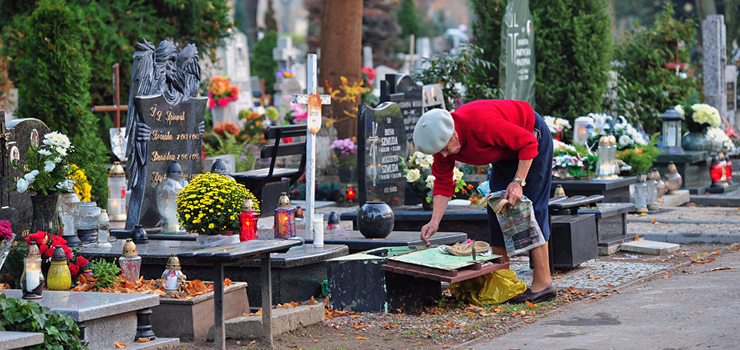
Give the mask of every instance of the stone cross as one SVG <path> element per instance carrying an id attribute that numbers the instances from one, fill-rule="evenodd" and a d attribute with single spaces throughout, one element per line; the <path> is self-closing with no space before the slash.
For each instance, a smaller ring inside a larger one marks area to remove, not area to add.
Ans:
<path id="1" fill-rule="evenodd" d="M 404 63 L 400 71 L 404 74 L 408 75 L 410 73 L 415 61 L 419 60 L 419 56 L 414 54 L 415 37 L 412 33 L 409 38 L 409 43 L 410 47 L 409 50 L 409 54 L 405 54 L 401 55 Z"/>
<path id="2" fill-rule="evenodd" d="M 292 37 L 282 36 L 278 38 L 277 45 L 273 50 L 273 58 L 277 63 L 277 70 L 288 70 L 292 68 L 292 63 L 297 55 L 296 50 L 292 45 Z M 275 84 L 275 89 L 278 90 L 282 79 L 278 78 Z"/>
<path id="3" fill-rule="evenodd" d="M 313 230 L 312 216 L 314 212 L 316 160 L 316 134 L 320 128 L 321 124 L 321 105 L 331 105 L 331 96 L 326 94 L 318 95 L 317 54 L 309 54 L 307 58 L 307 73 L 306 80 L 307 94 L 296 94 L 292 95 L 292 103 L 308 104 L 308 121 L 309 132 L 307 136 L 306 147 L 307 160 L 306 167 L 306 200 L 307 212 L 305 216 L 306 228 L 306 236 L 311 237 Z M 319 127 L 313 127 L 317 122 Z"/>
<path id="4" fill-rule="evenodd" d="M 702 23 L 702 40 L 704 64 L 704 92 L 706 103 L 718 109 L 720 115 L 726 116 L 727 106 L 727 100 L 725 74 L 725 68 L 727 63 L 725 38 L 726 32 L 726 28 L 723 15 L 710 15 Z"/>

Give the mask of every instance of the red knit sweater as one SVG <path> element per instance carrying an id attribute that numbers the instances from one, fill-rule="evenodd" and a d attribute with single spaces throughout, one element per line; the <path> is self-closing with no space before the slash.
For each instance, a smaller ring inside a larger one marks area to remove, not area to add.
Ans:
<path id="1" fill-rule="evenodd" d="M 534 159 L 538 154 L 538 143 L 536 138 L 532 133 L 535 123 L 534 112 L 532 108 L 527 102 L 511 100 L 480 100 L 465 104 L 455 111 L 452 115 L 461 146 L 459 153 L 445 157 L 438 153 L 434 154 L 434 162 L 432 166 L 432 173 L 435 177 L 433 195 L 442 195 L 451 198 L 454 194 L 453 171 L 456 161 L 473 165 L 483 165 L 497 162 L 506 159 Z"/>

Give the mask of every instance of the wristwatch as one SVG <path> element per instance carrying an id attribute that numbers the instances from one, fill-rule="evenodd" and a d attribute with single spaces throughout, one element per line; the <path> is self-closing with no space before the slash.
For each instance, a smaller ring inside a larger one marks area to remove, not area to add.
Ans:
<path id="1" fill-rule="evenodd" d="M 526 185 L 526 181 L 518 178 L 516 176 L 513 181 L 519 184 L 521 185 L 519 186 L 525 187 Z"/>

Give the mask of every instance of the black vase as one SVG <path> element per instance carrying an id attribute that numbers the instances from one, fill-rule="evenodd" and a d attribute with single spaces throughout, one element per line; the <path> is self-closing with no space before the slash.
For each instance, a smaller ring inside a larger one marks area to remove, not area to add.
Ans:
<path id="1" fill-rule="evenodd" d="M 32 217 L 31 232 L 42 231 L 56 234 L 56 232 L 52 232 L 54 216 L 56 212 L 57 203 L 59 196 L 58 192 L 47 195 L 35 194 L 31 195 L 32 207 L 33 212 Z"/>
<path id="2" fill-rule="evenodd" d="M 390 206 L 383 202 L 368 202 L 359 209 L 357 217 L 357 223 L 360 233 L 367 238 L 385 238 L 392 232 L 394 225 L 394 214 Z"/>

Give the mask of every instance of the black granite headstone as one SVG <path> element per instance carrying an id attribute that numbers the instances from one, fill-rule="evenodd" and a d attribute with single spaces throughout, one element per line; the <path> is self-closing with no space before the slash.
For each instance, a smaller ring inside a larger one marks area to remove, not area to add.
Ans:
<path id="1" fill-rule="evenodd" d="M 0 122 L 4 127 L 4 132 L 0 135 L 2 155 L 0 159 L 0 187 L 0 220 L 10 220 L 13 232 L 24 237 L 29 236 L 32 216 L 31 192 L 19 193 L 14 190 L 8 191 L 8 189 L 14 188 L 17 181 L 24 175 L 23 171 L 10 167 L 9 163 L 13 160 L 18 160 L 21 165 L 26 165 L 25 155 L 31 143 L 39 143 L 50 130 L 42 121 L 33 118 L 23 119 L 15 119 L 5 124 L 5 112 L 0 110 Z"/>
<path id="2" fill-rule="evenodd" d="M 202 140 L 199 129 L 200 124 L 203 120 L 207 101 L 207 97 L 195 97 L 175 105 L 169 105 L 161 94 L 153 96 L 137 96 L 134 101 L 137 110 L 144 114 L 142 119 L 151 129 L 151 138 L 148 143 L 147 156 L 147 169 L 143 202 L 139 219 L 139 224 L 146 228 L 156 226 L 160 219 L 156 206 L 156 187 L 160 181 L 164 179 L 169 165 L 173 161 L 177 161 L 182 168 L 185 180 L 190 181 L 197 175 L 202 173 L 202 160 L 201 156 Z"/>
<path id="3" fill-rule="evenodd" d="M 422 85 L 419 85 L 408 76 L 403 76 L 398 82 L 396 90 L 397 93 L 403 93 L 403 99 L 397 102 L 403 114 L 406 133 L 408 140 L 411 141 L 415 126 L 422 114 Z"/>
<path id="4" fill-rule="evenodd" d="M 370 200 L 380 200 L 393 207 L 404 205 L 406 180 L 404 176 L 399 157 L 406 158 L 407 142 L 403 115 L 401 110 L 397 104 L 392 102 L 384 102 L 374 109 L 364 104 L 359 107 L 358 122 L 358 188 L 360 205 Z"/>

